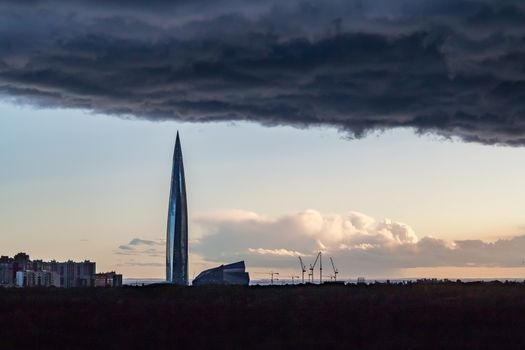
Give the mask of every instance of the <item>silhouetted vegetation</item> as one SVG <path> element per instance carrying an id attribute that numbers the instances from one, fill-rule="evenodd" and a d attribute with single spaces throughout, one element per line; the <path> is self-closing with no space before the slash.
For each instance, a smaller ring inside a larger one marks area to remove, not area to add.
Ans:
<path id="1" fill-rule="evenodd" d="M 525 283 L 432 283 L 426 284 L 396 285 L 383 284 L 351 286 L 195 287 L 184 288 L 167 286 L 131 287 L 114 289 L 0 289 L 0 349 L 29 348 L 37 349 L 46 348 L 77 349 L 81 348 L 180 349 L 210 348 L 215 349 L 335 349 L 525 349 Z"/>

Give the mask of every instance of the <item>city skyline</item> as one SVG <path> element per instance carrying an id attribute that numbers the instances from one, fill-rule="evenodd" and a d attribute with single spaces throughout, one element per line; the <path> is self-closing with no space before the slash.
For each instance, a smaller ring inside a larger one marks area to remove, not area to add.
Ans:
<path id="1" fill-rule="evenodd" d="M 114 271 L 108 272 L 97 272 L 96 266 L 96 262 L 85 260 L 81 262 L 77 262 L 70 259 L 66 261 L 57 261 L 54 259 L 47 261 L 40 259 L 31 259 L 29 255 L 23 252 L 19 252 L 12 257 L 0 254 L 0 287 L 51 287 L 62 288 L 113 287 L 122 286 L 122 275 L 118 274 Z"/>
<path id="2" fill-rule="evenodd" d="M 125 276 L 166 278 L 166 252 L 171 253 L 166 217 L 174 134 L 179 130 L 184 137 L 187 191 L 188 260 L 186 280 L 211 267 L 243 260 L 249 272 L 292 274 L 298 272 L 297 254 L 309 262 L 319 250 L 336 261 L 342 277 L 516 277 L 524 275 L 525 221 L 523 214 L 525 160 L 525 4 L 520 0 L 412 0 L 244 1 L 230 0 L 186 2 L 160 0 L 152 2 L 96 1 L 35 0 L 30 3 L 12 1 L 0 4 L 0 61 L 0 245 L 8 255 L 24 250 L 33 256 L 96 260 L 104 270 L 120 270 Z"/>
<path id="3" fill-rule="evenodd" d="M 408 225 L 420 240 L 429 235 L 453 246 L 455 241 L 472 240 L 469 257 L 473 261 L 458 261 L 446 256 L 444 260 L 454 266 L 414 257 L 414 267 L 402 268 L 396 263 L 375 259 L 376 268 L 370 269 L 374 259 L 357 264 L 352 253 L 334 256 L 342 278 L 369 277 L 519 277 L 523 271 L 519 241 L 511 242 L 516 248 L 487 256 L 487 246 L 478 241 L 489 242 L 521 236 L 521 189 L 514 186 L 525 173 L 519 162 L 525 152 L 520 148 L 495 148 L 415 136 L 409 131 L 390 132 L 360 140 L 346 140 L 333 129 L 265 128 L 249 124 L 183 125 L 124 120 L 77 111 L 37 110 L 3 104 L 0 119 L 3 127 L 1 159 L 7 170 L 2 173 L 2 186 L 0 231 L 14 234 L 0 236 L 0 242 L 7 255 L 23 251 L 42 258 L 73 259 L 94 259 L 103 270 L 119 270 L 128 278 L 165 278 L 166 197 L 170 180 L 173 137 L 180 128 L 185 136 L 186 155 L 190 160 L 189 172 L 190 278 L 208 268 L 244 258 L 249 272 L 281 271 L 284 277 L 298 272 L 296 257 L 284 255 L 292 251 L 311 254 L 319 248 L 314 238 L 324 239 L 342 234 L 325 225 L 303 236 L 296 231 L 315 224 L 317 218 L 344 220 L 348 211 L 362 212 L 380 223 L 385 218 Z M 233 244 L 231 234 L 247 233 L 242 245 Z M 53 192 L 53 201 L 45 203 L 31 199 Z M 23 221 L 19 215 L 27 210 L 31 211 L 31 221 Z M 483 261 L 471 256 L 482 252 L 493 261 Z M 29 164 L 38 165 L 39 173 L 29 172 Z M 56 245 L 66 246 L 70 252 L 57 252 Z M 405 260 L 394 251 L 383 255 Z M 323 165 L 312 172 L 311 161 Z M 267 236 L 260 233 L 274 230 L 279 234 Z M 513 164 L 513 172 L 501 171 Z M 309 215 L 300 215 L 309 208 L 313 210 Z M 74 163 L 81 154 L 83 163 Z M 38 148 L 28 147 L 33 143 L 40 144 Z M 8 149 L 18 149 L 10 156 Z M 220 164 L 243 164 L 228 167 Z"/>

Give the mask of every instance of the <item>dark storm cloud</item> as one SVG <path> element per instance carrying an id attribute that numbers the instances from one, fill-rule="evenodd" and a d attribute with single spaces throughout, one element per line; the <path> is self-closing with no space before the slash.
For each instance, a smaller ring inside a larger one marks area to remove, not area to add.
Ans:
<path id="1" fill-rule="evenodd" d="M 525 6 L 521 0 L 437 0 L 303 1 L 271 2 L 227 0 L 213 1 L 87 1 L 34 0 L 29 2 L 7 1 L 0 2 L 0 94 L 19 101 L 48 106 L 79 107 L 106 113 L 158 120 L 174 120 L 200 122 L 231 120 L 255 121 L 264 125 L 333 126 L 358 137 L 369 131 L 400 127 L 411 127 L 422 133 L 432 132 L 469 141 L 491 144 L 525 145 Z"/>

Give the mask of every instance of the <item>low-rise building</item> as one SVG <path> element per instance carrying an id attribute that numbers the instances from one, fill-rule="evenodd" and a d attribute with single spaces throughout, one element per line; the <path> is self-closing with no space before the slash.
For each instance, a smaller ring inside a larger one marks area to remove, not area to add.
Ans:
<path id="1" fill-rule="evenodd" d="M 250 278 L 246 270 L 244 261 L 240 261 L 238 262 L 221 266 L 203 271 L 194 279 L 192 284 L 193 286 L 210 285 L 249 285 Z"/>
<path id="2" fill-rule="evenodd" d="M 95 276 L 95 287 L 121 287 L 122 285 L 122 275 L 113 271 L 111 272 L 101 273 L 97 273 Z"/>

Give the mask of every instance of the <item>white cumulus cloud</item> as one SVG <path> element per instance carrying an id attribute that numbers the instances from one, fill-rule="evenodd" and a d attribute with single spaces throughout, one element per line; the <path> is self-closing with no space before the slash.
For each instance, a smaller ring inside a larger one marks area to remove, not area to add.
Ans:
<path id="1" fill-rule="evenodd" d="M 249 266 L 280 268 L 288 268 L 297 266 L 296 257 L 300 255 L 306 258 L 313 257 L 318 250 L 322 250 L 325 255 L 333 257 L 340 268 L 349 274 L 366 273 L 387 273 L 394 270 L 407 268 L 448 266 L 455 267 L 514 267 L 521 266 L 522 254 L 525 249 L 525 236 L 518 236 L 493 242 L 485 242 L 481 240 L 463 240 L 450 241 L 427 236 L 419 237 L 408 224 L 388 219 L 379 220 L 359 212 L 351 211 L 345 214 L 323 214 L 316 210 L 310 209 L 304 211 L 272 218 L 240 210 L 202 215 L 194 222 L 204 234 L 192 247 L 193 251 L 209 261 L 224 262 L 244 259 Z"/>

